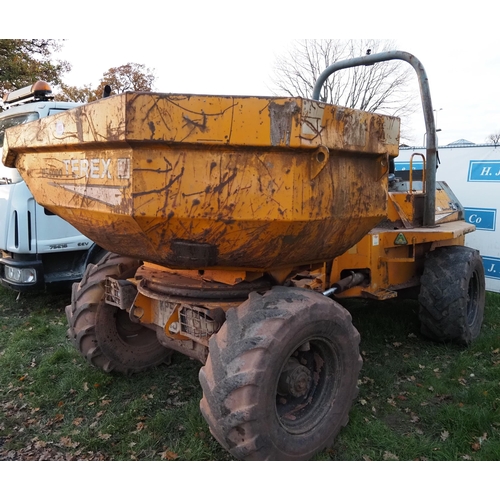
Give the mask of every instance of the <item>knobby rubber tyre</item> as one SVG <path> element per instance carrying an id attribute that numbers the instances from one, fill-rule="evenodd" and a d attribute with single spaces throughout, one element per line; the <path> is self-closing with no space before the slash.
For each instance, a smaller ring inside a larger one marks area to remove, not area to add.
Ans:
<path id="1" fill-rule="evenodd" d="M 228 311 L 226 321 L 219 332 L 210 339 L 209 356 L 206 364 L 200 371 L 200 380 L 203 390 L 200 408 L 214 436 L 235 458 L 249 460 L 306 460 L 331 444 L 341 428 L 347 424 L 349 411 L 358 392 L 357 383 L 362 361 L 359 352 L 359 334 L 352 324 L 350 314 L 340 305 L 316 292 L 297 288 L 276 287 L 262 295 L 253 291 L 242 305 Z"/>
<path id="2" fill-rule="evenodd" d="M 131 321 L 128 312 L 104 303 L 104 280 L 108 275 L 121 279 L 132 278 L 141 263 L 135 259 L 107 253 L 97 265 L 89 264 L 80 283 L 73 284 L 71 305 L 66 307 L 66 313 L 69 325 L 68 336 L 74 345 L 90 364 L 106 372 L 112 371 L 129 374 L 142 371 L 167 361 L 171 355 L 171 351 L 163 347 L 158 341 L 154 331 Z"/>
<path id="3" fill-rule="evenodd" d="M 479 336 L 483 319 L 485 300 L 485 277 L 482 259 L 478 251 L 467 247 L 457 246 L 450 247 L 440 247 L 427 255 L 423 274 L 421 278 L 421 287 L 419 297 L 419 313 L 422 335 L 439 342 L 453 342 L 463 345 L 468 345 Z"/>

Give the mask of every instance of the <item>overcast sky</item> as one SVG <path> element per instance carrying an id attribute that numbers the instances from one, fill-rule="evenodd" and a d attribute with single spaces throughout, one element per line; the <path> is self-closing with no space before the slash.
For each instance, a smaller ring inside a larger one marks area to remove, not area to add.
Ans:
<path id="1" fill-rule="evenodd" d="M 66 39 L 58 56 L 72 63 L 72 70 L 64 80 L 72 85 L 96 84 L 109 68 L 132 62 L 146 65 L 156 76 L 155 89 L 162 92 L 240 95 L 271 95 L 274 60 L 280 54 L 286 53 L 293 38 L 389 38 L 396 41 L 398 49 L 413 53 L 423 64 L 428 74 L 433 104 L 436 111 L 439 145 L 462 139 L 482 144 L 490 133 L 500 132 L 500 100 L 497 96 L 500 79 L 500 57 L 498 49 L 497 5 L 489 0 L 478 0 L 466 6 L 422 0 L 413 5 L 395 0 L 340 2 L 317 0 L 312 3 L 256 0 L 238 3 L 221 0 L 166 3 L 162 4 L 144 1 L 121 6 L 89 0 L 69 15 L 64 2 L 53 0 L 47 10 L 48 33 L 36 34 L 40 29 L 40 9 L 32 17 L 33 29 L 29 29 L 29 19 L 3 26 L 8 35 L 18 37 L 21 26 L 24 38 L 34 36 Z M 425 131 L 420 108 L 408 125 L 412 133 L 412 145 L 422 145 Z"/>
<path id="2" fill-rule="evenodd" d="M 289 50 L 292 39 L 233 39 L 230 44 L 220 39 L 208 39 L 179 46 L 175 50 L 168 41 L 163 48 L 159 39 L 138 40 L 131 46 L 119 40 L 106 50 L 101 48 L 106 42 L 97 38 L 89 40 L 68 38 L 64 43 L 64 47 L 58 56 L 69 61 L 73 68 L 66 78 L 66 82 L 73 85 L 96 84 L 107 69 L 131 62 L 144 64 L 153 71 L 157 78 L 155 84 L 156 90 L 163 92 L 241 95 L 270 95 L 272 88 L 273 65 L 277 56 Z M 497 96 L 500 79 L 500 58 L 496 44 L 480 46 L 480 42 L 468 40 L 448 38 L 446 45 L 435 41 L 408 39 L 396 39 L 398 49 L 412 53 L 424 64 L 429 80 L 433 105 L 436 112 L 439 144 L 444 145 L 456 140 L 465 139 L 477 143 L 484 143 L 489 134 L 500 131 L 500 100 Z M 420 108 L 410 126 L 414 145 L 422 145 L 425 130 Z"/>

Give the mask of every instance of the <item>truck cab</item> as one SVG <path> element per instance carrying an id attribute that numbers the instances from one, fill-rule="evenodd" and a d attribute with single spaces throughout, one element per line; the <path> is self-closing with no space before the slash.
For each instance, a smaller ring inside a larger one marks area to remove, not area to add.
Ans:
<path id="1" fill-rule="evenodd" d="M 4 286 L 20 292 L 22 291 L 67 285 L 80 280 L 87 265 L 104 255 L 102 249 L 68 223 L 36 203 L 33 196 L 17 170 L 5 167 L 0 161 L 0 283 Z M 52 115 L 79 106 L 79 103 L 53 101 L 51 87 L 45 82 L 39 81 L 32 85 L 6 94 L 3 98 L 3 109 L 0 113 L 0 146 L 2 146 L 6 129 Z"/>

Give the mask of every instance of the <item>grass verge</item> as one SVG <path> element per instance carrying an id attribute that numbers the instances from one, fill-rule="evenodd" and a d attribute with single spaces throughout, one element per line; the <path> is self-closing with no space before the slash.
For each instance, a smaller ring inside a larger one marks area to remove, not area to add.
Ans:
<path id="1" fill-rule="evenodd" d="M 70 300 L 69 294 L 24 294 L 16 301 L 16 293 L 0 288 L 0 460 L 231 460 L 231 456 L 223 450 L 211 436 L 198 408 L 201 392 L 198 380 L 199 363 L 174 354 L 172 365 L 129 377 L 102 373 L 88 365 L 67 340 L 64 308 Z M 360 394 L 351 411 L 349 424 L 339 435 L 333 447 L 317 456 L 315 460 L 500 460 L 500 294 L 488 293 L 482 335 L 476 343 L 467 349 L 433 343 L 418 337 L 417 305 L 415 301 L 372 302 L 357 300 L 342 302 L 350 312 L 362 338 L 361 347 L 364 363 L 360 376 Z"/>

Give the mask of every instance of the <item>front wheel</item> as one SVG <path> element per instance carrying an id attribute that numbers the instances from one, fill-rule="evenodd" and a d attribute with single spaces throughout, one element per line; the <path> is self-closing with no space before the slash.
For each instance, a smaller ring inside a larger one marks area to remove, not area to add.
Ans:
<path id="1" fill-rule="evenodd" d="M 359 334 L 352 324 L 350 314 L 338 304 L 316 292 L 296 288 L 276 287 L 262 296 L 254 292 L 244 304 L 228 311 L 226 322 L 218 333 L 211 338 L 207 364 L 200 370 L 200 380 L 203 390 L 203 397 L 199 406 L 215 438 L 236 458 L 250 460 L 306 460 L 331 444 L 341 428 L 347 424 L 349 411 L 357 392 L 357 381 L 362 362 L 359 353 Z"/>
<path id="2" fill-rule="evenodd" d="M 478 251 L 471 248 L 459 246 L 440 247 L 430 253 L 426 258 L 419 297 L 419 315 L 421 323 L 421 334 L 433 340 L 442 342 L 449 341 L 464 345 L 468 345 L 479 336 L 482 324 L 485 304 L 485 277 L 482 259 Z"/>

